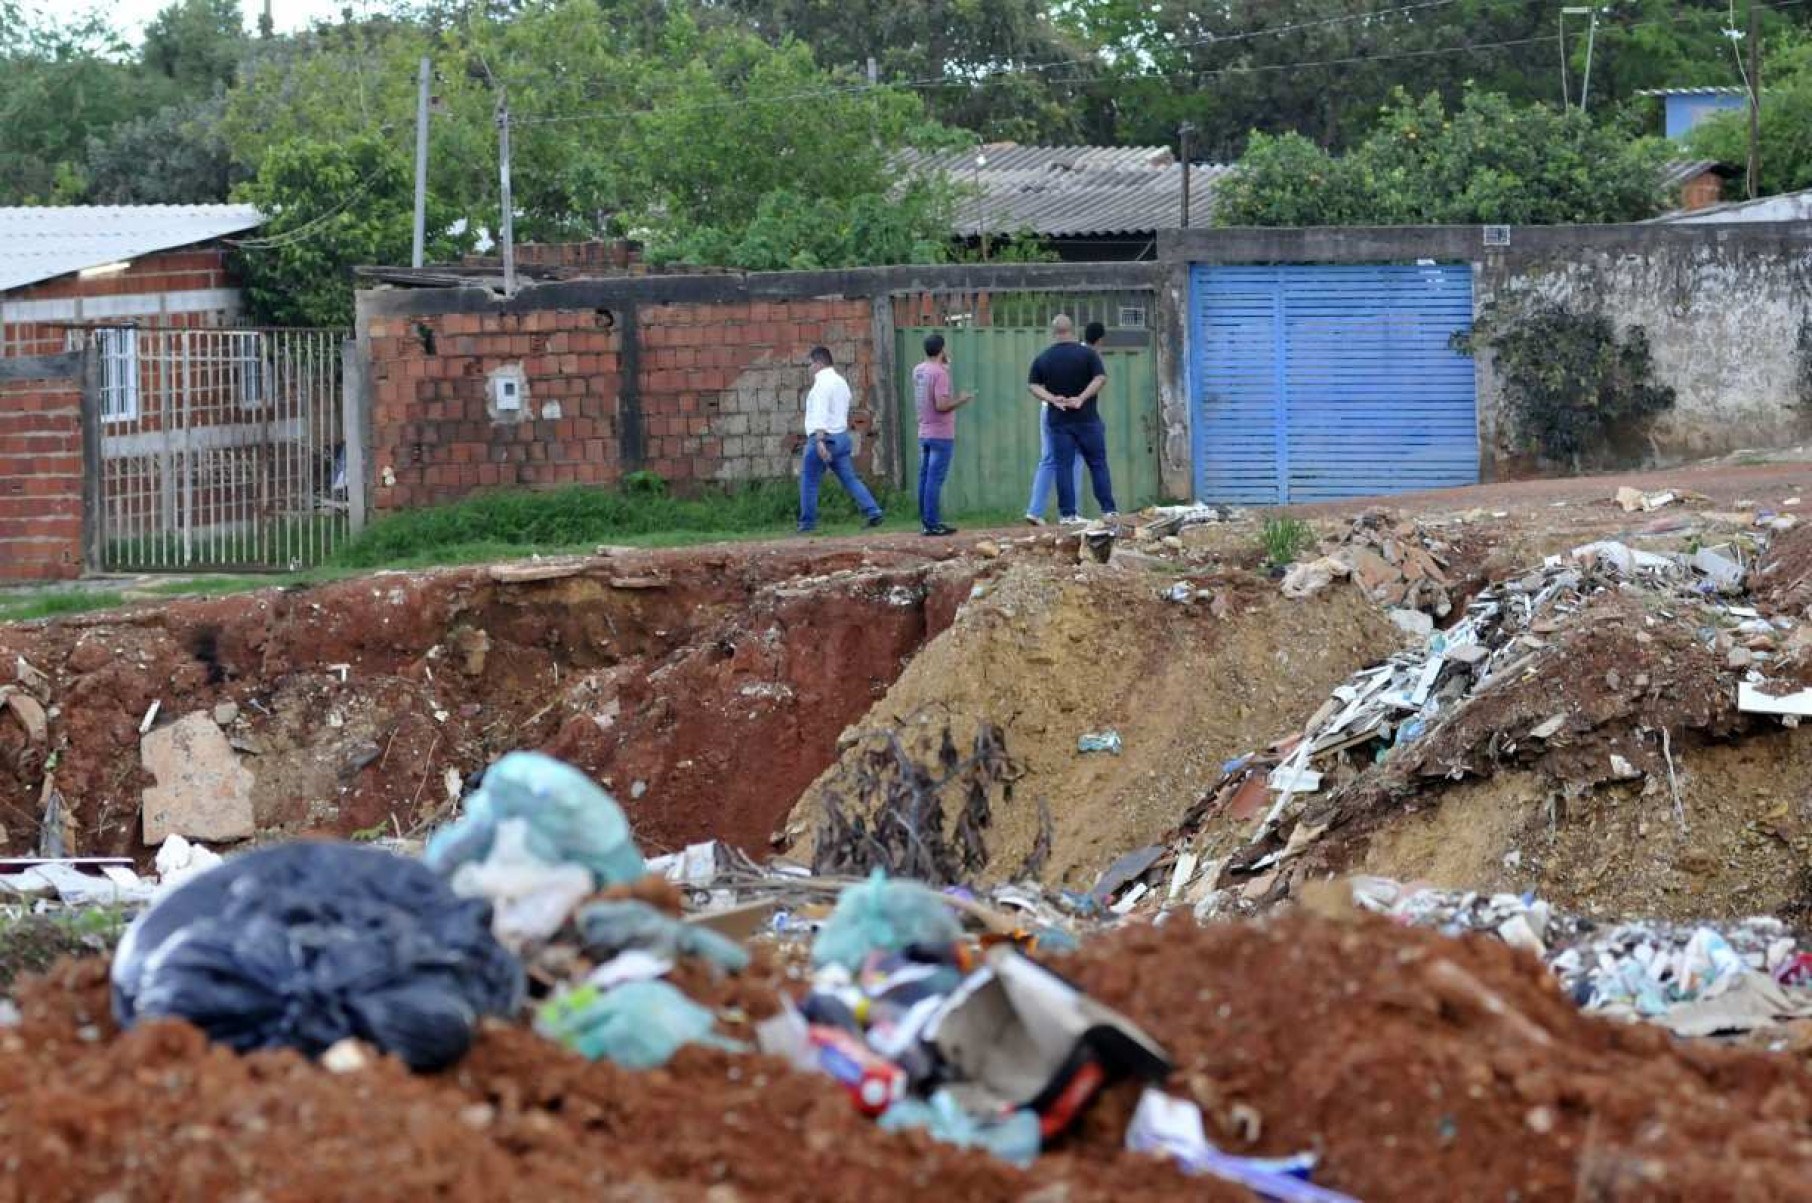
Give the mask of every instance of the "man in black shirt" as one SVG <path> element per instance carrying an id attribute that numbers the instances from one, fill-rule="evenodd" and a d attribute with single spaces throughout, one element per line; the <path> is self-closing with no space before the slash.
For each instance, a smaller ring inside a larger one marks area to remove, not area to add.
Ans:
<path id="1" fill-rule="evenodd" d="M 1050 406 L 1048 424 L 1056 465 L 1059 518 L 1064 525 L 1079 525 L 1074 465 L 1079 454 L 1089 468 L 1093 490 L 1104 519 L 1116 515 L 1105 443 L 1105 427 L 1099 416 L 1096 398 L 1107 382 L 1104 364 L 1096 350 L 1076 342 L 1073 323 L 1068 316 L 1059 314 L 1050 323 L 1054 342 L 1032 364 L 1028 379 L 1031 395 Z"/>

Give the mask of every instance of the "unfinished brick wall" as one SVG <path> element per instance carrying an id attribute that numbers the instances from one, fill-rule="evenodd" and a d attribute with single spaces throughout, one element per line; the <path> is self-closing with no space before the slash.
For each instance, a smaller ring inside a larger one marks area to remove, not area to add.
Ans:
<path id="1" fill-rule="evenodd" d="M 390 510 L 452 501 L 482 488 L 603 484 L 618 478 L 617 409 L 621 338 L 614 313 L 585 310 L 506 314 L 457 314 L 376 320 L 370 323 L 368 377 L 371 400 L 373 507 Z M 523 396 L 518 411 L 495 411 L 487 391 L 490 378 L 498 370 L 519 369 Z"/>
<path id="2" fill-rule="evenodd" d="M 812 379 L 805 359 L 814 345 L 826 345 L 852 389 L 852 429 L 870 433 L 875 425 L 876 402 L 869 302 L 865 299 L 819 299 L 725 304 L 680 304 L 645 307 L 641 312 L 641 398 L 647 467 L 674 482 L 733 482 L 790 477 L 803 433 L 803 396 Z M 864 473 L 874 470 L 873 438 L 858 437 L 857 465 Z"/>
<path id="3" fill-rule="evenodd" d="M 118 272 L 85 279 L 74 273 L 0 295 L 0 354 L 20 356 L 55 354 L 65 351 L 70 324 L 104 324 L 111 321 L 149 326 L 208 326 L 225 324 L 237 310 L 181 307 L 182 296 L 237 287 L 227 269 L 225 248 L 197 247 L 145 255 Z M 93 312 L 58 321 L 4 320 L 4 306 L 27 302 L 79 299 Z M 179 301 L 178 309 L 159 312 L 139 312 L 117 317 L 107 312 L 106 299 L 127 296 L 173 296 Z"/>
<path id="4" fill-rule="evenodd" d="M 802 396 L 811 379 L 803 361 L 813 345 L 829 346 L 853 390 L 852 427 L 873 431 L 876 395 L 867 299 L 833 299 L 649 305 L 616 308 L 373 318 L 368 328 L 373 506 L 381 511 L 448 502 L 483 488 L 613 484 L 630 470 L 652 470 L 680 488 L 792 476 L 803 417 Z M 498 412 L 487 384 L 498 373 L 514 375 L 523 394 L 519 412 Z M 859 438 L 858 465 L 866 472 L 876 467 L 872 438 Z"/>
<path id="5" fill-rule="evenodd" d="M 79 377 L 0 381 L 0 581 L 13 582 L 65 579 L 79 576 L 82 568 L 83 452 L 81 417 L 81 381 Z"/>

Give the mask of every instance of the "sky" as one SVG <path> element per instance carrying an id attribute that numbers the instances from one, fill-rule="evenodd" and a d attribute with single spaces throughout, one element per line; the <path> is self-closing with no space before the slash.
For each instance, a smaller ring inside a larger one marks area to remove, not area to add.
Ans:
<path id="1" fill-rule="evenodd" d="M 278 32 L 290 32 L 305 28 L 313 21 L 324 18 L 336 18 L 347 2 L 359 13 L 374 6 L 367 0 L 271 0 L 274 24 Z M 138 40 L 144 25 L 168 4 L 170 0 L 114 0 L 103 6 L 104 14 L 134 42 Z M 255 30 L 258 16 L 262 9 L 262 0 L 243 0 L 248 30 Z"/>

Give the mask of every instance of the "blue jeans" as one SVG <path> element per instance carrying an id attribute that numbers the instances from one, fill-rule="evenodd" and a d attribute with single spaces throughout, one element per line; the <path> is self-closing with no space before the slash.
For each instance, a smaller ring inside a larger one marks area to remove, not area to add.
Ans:
<path id="1" fill-rule="evenodd" d="M 1091 423 L 1052 425 L 1049 430 L 1056 461 L 1056 484 L 1059 512 L 1063 518 L 1077 515 L 1078 491 L 1074 477 L 1078 455 L 1087 463 L 1096 500 L 1103 514 L 1117 512 L 1112 490 L 1106 448 L 1104 423 L 1098 420 Z"/>
<path id="2" fill-rule="evenodd" d="M 1056 462 L 1051 440 L 1047 406 L 1040 406 L 1040 427 L 1041 457 L 1036 468 L 1026 512 L 1028 516 L 1042 518 L 1055 484 L 1056 474 Z M 1082 488 L 1082 465 L 1078 461 L 1073 468 L 1074 492 L 1079 495 Z"/>
<path id="3" fill-rule="evenodd" d="M 921 459 L 918 488 L 918 506 L 922 525 L 927 531 L 941 526 L 941 490 L 947 477 L 953 457 L 954 439 L 944 438 L 920 438 Z"/>
<path id="4" fill-rule="evenodd" d="M 827 469 L 833 473 L 866 518 L 879 517 L 882 511 L 872 495 L 856 475 L 852 461 L 852 440 L 846 432 L 826 437 L 832 452 L 831 464 L 826 465 L 821 458 L 813 441 L 809 438 L 804 446 L 800 488 L 800 509 L 798 530 L 808 532 L 816 529 L 818 518 L 818 497 L 821 480 Z"/>

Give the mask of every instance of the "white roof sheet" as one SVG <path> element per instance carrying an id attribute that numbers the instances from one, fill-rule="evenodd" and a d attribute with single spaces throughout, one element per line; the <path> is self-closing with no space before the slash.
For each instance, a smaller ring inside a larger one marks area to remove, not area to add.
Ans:
<path id="1" fill-rule="evenodd" d="M 86 269 L 131 259 L 154 252 L 202 243 L 257 227 L 264 219 L 252 205 L 197 205 L 0 207 L 0 293 Z"/>

